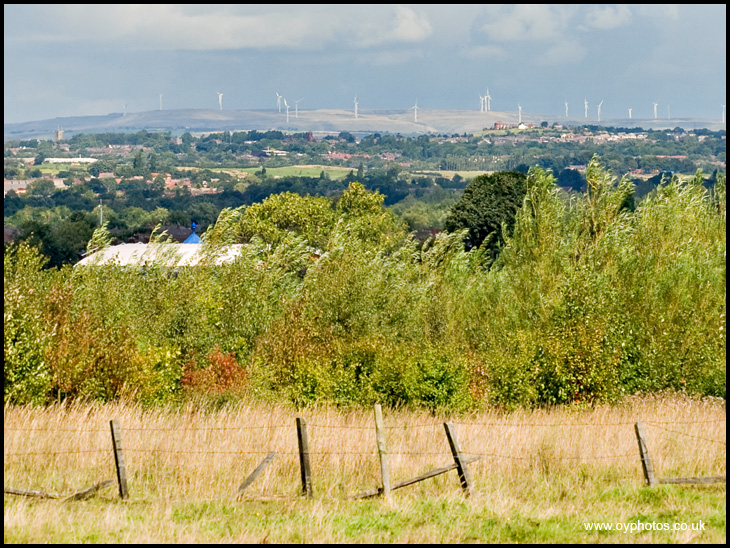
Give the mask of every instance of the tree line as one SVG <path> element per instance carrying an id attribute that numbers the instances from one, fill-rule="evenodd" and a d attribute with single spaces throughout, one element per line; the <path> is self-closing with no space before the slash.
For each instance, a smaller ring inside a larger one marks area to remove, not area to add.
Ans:
<path id="1" fill-rule="evenodd" d="M 630 203 L 633 186 L 627 178 L 617 179 L 594 157 L 586 169 L 587 191 L 565 196 L 552 173 L 536 166 L 527 171 L 488 175 L 475 179 L 447 215 L 447 230 L 424 241 L 415 240 L 402 219 L 384 205 L 385 196 L 353 181 L 336 199 L 281 191 L 249 206 L 225 207 L 203 235 L 203 249 L 213 258 L 226 244 L 241 244 L 241 256 L 232 264 L 175 269 L 153 262 L 144 268 L 92 267 L 44 268 L 45 259 L 32 245 L 14 245 L 5 250 L 5 401 L 42 403 L 62 399 L 86 398 L 108 400 L 129 396 L 150 405 L 178 402 L 189 398 L 286 400 L 302 406 L 324 401 L 342 406 L 382 404 L 461 412 L 488 406 L 582 405 L 619 399 L 628 394 L 673 390 L 724 398 L 726 394 L 726 320 L 725 275 L 726 201 L 724 175 L 708 189 L 702 174 L 669 177 L 637 204 Z M 489 216 L 469 217 L 469 203 L 500 203 Z"/>

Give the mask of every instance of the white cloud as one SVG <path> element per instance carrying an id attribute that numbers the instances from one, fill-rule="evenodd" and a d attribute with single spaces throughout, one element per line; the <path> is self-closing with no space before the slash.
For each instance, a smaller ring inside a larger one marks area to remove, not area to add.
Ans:
<path id="1" fill-rule="evenodd" d="M 392 33 L 392 39 L 395 40 L 409 42 L 417 42 L 426 39 L 432 32 L 432 28 L 426 16 L 418 14 L 411 9 L 403 6 L 396 6 L 396 26 Z"/>
<path id="2" fill-rule="evenodd" d="M 564 31 L 567 18 L 573 10 L 568 6 L 540 4 L 523 4 L 519 5 L 497 5 L 488 7 L 485 14 L 486 22 L 480 27 L 488 38 L 495 41 L 521 41 L 552 40 L 560 37 Z"/>
<path id="3" fill-rule="evenodd" d="M 640 4 L 636 6 L 640 14 L 655 18 L 660 18 L 662 17 L 674 20 L 678 20 L 679 18 L 680 5 L 674 4 Z M 697 9 L 694 5 L 683 5 L 691 9 Z"/>
<path id="4" fill-rule="evenodd" d="M 576 62 L 586 58 L 586 49 L 576 40 L 566 39 L 555 43 L 548 47 L 539 57 L 539 61 L 546 65 L 557 65 L 570 62 Z"/>
<path id="5" fill-rule="evenodd" d="M 586 23 L 588 27 L 603 30 L 610 30 L 624 25 L 628 23 L 632 20 L 632 12 L 628 5 L 622 4 L 617 5 L 604 5 L 592 7 L 586 17 Z"/>
<path id="6" fill-rule="evenodd" d="M 185 4 L 149 5 L 46 5 L 33 11 L 37 23 L 35 32 L 14 34 L 6 25 L 5 43 L 34 42 L 101 42 L 139 49 L 171 49 L 194 50 L 293 48 L 312 50 L 331 44 L 370 47 L 391 43 L 410 43 L 422 41 L 433 32 L 427 17 L 406 6 L 268 5 L 247 6 L 237 5 L 189 5 Z"/>

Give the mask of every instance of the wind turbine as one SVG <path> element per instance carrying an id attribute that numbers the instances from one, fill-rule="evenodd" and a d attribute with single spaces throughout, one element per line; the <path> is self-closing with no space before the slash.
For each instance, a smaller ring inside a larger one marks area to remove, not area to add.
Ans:
<path id="1" fill-rule="evenodd" d="M 632 108 L 629 107 L 628 110 L 629 119 L 632 119 Z"/>
<path id="2" fill-rule="evenodd" d="M 124 103 L 123 108 L 123 116 L 126 117 L 127 113 L 126 111 L 128 103 Z"/>
<path id="3" fill-rule="evenodd" d="M 163 93 L 159 94 L 159 110 L 162 111 L 162 101 Z"/>
<path id="4" fill-rule="evenodd" d="M 298 118 L 298 103 L 304 98 L 300 98 L 300 99 L 295 101 L 295 118 Z"/>
<path id="5" fill-rule="evenodd" d="M 584 99 L 584 109 L 585 113 L 584 114 L 585 118 L 588 118 L 588 104 L 587 99 Z"/>
<path id="6" fill-rule="evenodd" d="M 487 111 L 491 111 L 491 96 L 489 92 L 489 90 L 487 87 L 487 92 L 485 97 L 486 103 L 486 109 Z"/>
<path id="7" fill-rule="evenodd" d="M 522 122 L 522 107 L 521 107 L 518 102 L 518 123 L 521 124 Z"/>
<path id="8" fill-rule="evenodd" d="M 415 105 L 408 110 L 414 110 L 414 122 L 417 123 L 417 110 L 418 112 L 417 98 L 415 104 Z"/>
<path id="9" fill-rule="evenodd" d="M 565 101 L 565 117 L 567 118 L 569 117 L 568 112 L 568 103 L 569 102 Z"/>
<path id="10" fill-rule="evenodd" d="M 486 97 L 484 96 L 479 95 L 480 101 L 480 112 L 484 112 L 485 110 L 485 105 Z"/>
<path id="11" fill-rule="evenodd" d="M 285 98 L 283 98 L 284 103 L 286 110 L 286 119 L 287 125 L 289 122 L 289 106 Z"/>
<path id="12" fill-rule="evenodd" d="M 656 121 L 657 117 L 657 109 L 658 103 L 654 102 L 653 101 L 654 114 L 654 118 Z"/>
<path id="13" fill-rule="evenodd" d="M 597 107 L 597 121 L 600 122 L 601 120 L 601 108 L 603 101 L 602 99 L 601 101 Z"/>
<path id="14" fill-rule="evenodd" d="M 358 106 L 357 95 L 355 95 L 354 100 L 354 109 L 355 119 L 359 118 L 358 117 Z"/>
<path id="15" fill-rule="evenodd" d="M 282 96 L 276 92 L 275 92 L 277 99 L 277 105 L 278 111 L 280 114 L 281 110 L 281 102 Z"/>
<path id="16" fill-rule="evenodd" d="M 219 110 L 222 110 L 222 99 L 223 93 L 221 92 L 217 92 L 219 105 Z"/>

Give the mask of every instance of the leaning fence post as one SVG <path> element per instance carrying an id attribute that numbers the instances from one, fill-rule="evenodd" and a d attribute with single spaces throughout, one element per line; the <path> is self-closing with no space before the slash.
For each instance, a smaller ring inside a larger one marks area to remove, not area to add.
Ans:
<path id="1" fill-rule="evenodd" d="M 657 483 L 654 475 L 653 466 L 651 461 L 646 443 L 642 424 L 638 422 L 635 425 L 635 432 L 637 439 L 643 471 L 647 483 L 651 488 Z"/>
<path id="2" fill-rule="evenodd" d="M 308 499 L 313 497 L 312 488 L 311 473 L 306 423 L 304 419 L 298 417 L 296 420 L 301 474 L 303 493 Z"/>
<path id="3" fill-rule="evenodd" d="M 390 483 L 388 458 L 385 440 L 381 404 L 375 404 L 374 409 L 376 432 L 377 447 L 380 461 L 383 492 L 383 494 L 386 500 L 391 500 L 391 487 Z"/>
<path id="4" fill-rule="evenodd" d="M 123 499 L 128 499 L 128 494 L 126 468 L 124 456 L 122 449 L 121 438 L 121 428 L 119 424 L 116 420 L 111 420 L 110 424 L 113 447 L 120 497 Z"/>
<path id="5" fill-rule="evenodd" d="M 456 465 L 461 485 L 466 495 L 469 496 L 472 490 L 472 482 L 471 475 L 461 451 L 454 427 L 449 423 L 444 423 L 444 426 L 453 457 Z"/>

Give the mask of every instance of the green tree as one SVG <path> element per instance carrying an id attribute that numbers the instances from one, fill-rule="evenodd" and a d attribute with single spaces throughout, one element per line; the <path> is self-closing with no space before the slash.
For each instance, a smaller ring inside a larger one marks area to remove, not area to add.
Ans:
<path id="1" fill-rule="evenodd" d="M 335 213 L 332 208 L 330 200 L 322 197 L 301 196 L 290 192 L 271 195 L 262 202 L 254 204 L 245 209 L 241 217 L 239 239 L 247 241 L 254 236 L 258 236 L 268 243 L 277 243 L 290 232 L 304 236 L 311 245 L 321 247 L 326 242 L 335 219 Z"/>
<path id="2" fill-rule="evenodd" d="M 55 192 L 55 188 L 54 184 L 51 180 L 43 178 L 35 180 L 28 185 L 28 191 L 29 195 L 36 196 L 51 196 Z"/>
<path id="3" fill-rule="evenodd" d="M 512 171 L 481 175 L 473 179 L 467 186 L 461 198 L 451 209 L 444 223 L 445 231 L 452 232 L 467 228 L 468 232 L 464 242 L 466 251 L 484 245 L 491 258 L 496 258 L 504 241 L 504 228 L 508 231 L 512 229 L 516 212 L 522 205 L 526 190 L 526 175 Z"/>

